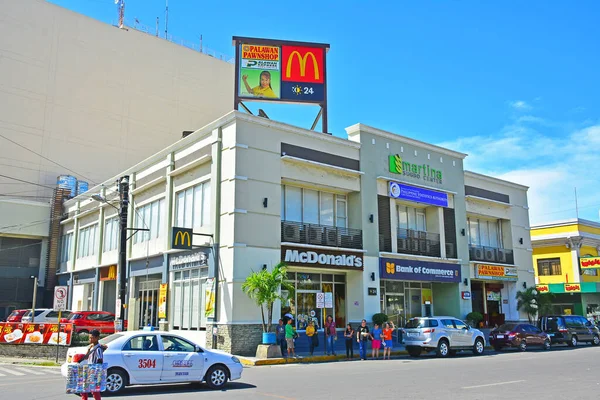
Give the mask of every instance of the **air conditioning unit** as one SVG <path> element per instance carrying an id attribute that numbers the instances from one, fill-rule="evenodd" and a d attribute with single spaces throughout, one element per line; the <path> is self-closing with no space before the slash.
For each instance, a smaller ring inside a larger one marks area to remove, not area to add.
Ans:
<path id="1" fill-rule="evenodd" d="M 408 250 L 409 248 L 409 239 L 405 238 L 399 238 L 398 241 L 398 252 L 403 252 Z"/>
<path id="2" fill-rule="evenodd" d="M 496 257 L 495 256 L 495 251 L 494 249 L 486 248 L 484 252 L 484 256 L 486 261 L 494 261 Z"/>
<path id="3" fill-rule="evenodd" d="M 328 246 L 332 246 L 337 247 L 338 245 L 338 236 L 337 229 L 334 227 L 329 227 L 325 228 L 325 244 Z"/>
<path id="4" fill-rule="evenodd" d="M 473 260 L 483 260 L 483 249 L 479 247 L 473 247 L 471 248 L 470 249 L 470 259 Z"/>
<path id="5" fill-rule="evenodd" d="M 505 250 L 503 249 L 497 249 L 497 262 L 502 263 L 506 263 L 507 261 L 507 255 Z"/>
<path id="6" fill-rule="evenodd" d="M 299 243 L 300 241 L 300 227 L 297 225 L 285 224 L 283 228 L 283 241 L 286 242 L 290 242 Z"/>
<path id="7" fill-rule="evenodd" d="M 318 245 L 322 245 L 323 241 L 323 228 L 320 226 L 314 226 L 310 225 L 309 227 L 308 225 L 308 244 Z"/>
<path id="8" fill-rule="evenodd" d="M 409 246 L 409 250 L 415 252 L 419 252 L 419 240 L 417 239 L 410 239 Z"/>
<path id="9" fill-rule="evenodd" d="M 445 244 L 446 250 L 446 257 L 449 258 L 456 258 L 455 246 L 451 243 L 447 243 Z"/>

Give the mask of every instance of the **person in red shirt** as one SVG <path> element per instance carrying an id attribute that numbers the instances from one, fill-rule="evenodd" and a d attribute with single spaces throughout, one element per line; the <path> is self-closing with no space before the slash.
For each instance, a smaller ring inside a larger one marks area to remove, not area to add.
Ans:
<path id="1" fill-rule="evenodd" d="M 383 329 L 383 333 L 384 345 L 383 358 L 385 361 L 386 357 L 386 352 L 389 361 L 391 355 L 391 351 L 393 346 L 392 334 L 395 329 L 394 323 L 390 321 L 385 324 L 385 328 Z"/>
<path id="2" fill-rule="evenodd" d="M 336 357 L 335 348 L 335 340 L 337 340 L 336 324 L 331 315 L 329 315 L 326 320 L 325 327 L 325 331 L 327 351 L 327 356 L 330 352 Z"/>

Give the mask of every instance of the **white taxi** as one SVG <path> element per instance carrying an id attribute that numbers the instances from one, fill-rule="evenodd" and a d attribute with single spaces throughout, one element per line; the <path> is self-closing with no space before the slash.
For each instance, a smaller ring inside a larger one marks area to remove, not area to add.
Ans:
<path id="1" fill-rule="evenodd" d="M 114 334 L 100 340 L 100 343 L 108 346 L 104 353 L 104 362 L 108 364 L 106 390 L 113 394 L 121 391 L 125 386 L 193 382 L 205 382 L 211 389 L 222 389 L 228 380 L 236 380 L 241 378 L 243 367 L 238 358 L 222 351 L 205 349 L 181 337 L 168 332 L 154 331 L 128 331 Z M 67 376 L 67 367 L 72 361 L 74 355 L 87 353 L 87 347 L 69 348 L 66 362 L 61 369 L 63 376 Z"/>

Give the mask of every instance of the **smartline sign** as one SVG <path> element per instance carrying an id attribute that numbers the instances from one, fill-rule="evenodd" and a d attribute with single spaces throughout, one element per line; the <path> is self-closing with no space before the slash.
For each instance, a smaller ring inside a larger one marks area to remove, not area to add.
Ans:
<path id="1" fill-rule="evenodd" d="M 425 181 L 442 184 L 442 170 L 432 168 L 429 164 L 417 164 L 404 161 L 400 155 L 389 155 L 389 169 L 391 173 L 393 173 L 424 180 Z"/>

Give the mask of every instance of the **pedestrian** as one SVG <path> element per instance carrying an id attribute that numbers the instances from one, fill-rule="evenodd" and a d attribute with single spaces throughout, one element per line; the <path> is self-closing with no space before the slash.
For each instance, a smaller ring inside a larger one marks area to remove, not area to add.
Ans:
<path id="1" fill-rule="evenodd" d="M 372 357 L 378 359 L 379 355 L 379 351 L 381 347 L 382 331 L 377 323 L 374 323 L 374 328 L 371 335 L 372 343 Z"/>
<path id="2" fill-rule="evenodd" d="M 393 322 L 389 321 L 391 322 L 386 322 L 385 327 L 383 330 L 384 348 L 383 353 L 383 357 L 384 361 L 386 357 L 386 351 L 387 353 L 388 360 L 389 360 L 391 356 L 391 351 L 393 347 L 393 345 L 392 334 L 395 329 Z"/>
<path id="3" fill-rule="evenodd" d="M 335 342 L 337 339 L 336 324 L 331 315 L 328 315 L 326 319 L 325 328 L 326 344 L 327 348 L 326 350 L 328 356 L 331 349 L 332 356 L 336 356 L 335 349 Z"/>
<path id="4" fill-rule="evenodd" d="M 348 324 L 345 331 L 344 335 L 345 339 L 345 344 L 346 350 L 347 360 L 351 360 L 353 357 L 353 343 L 354 331 L 351 325 L 352 324 Z"/>
<path id="5" fill-rule="evenodd" d="M 314 322 L 311 320 L 308 325 L 306 329 L 306 333 L 308 340 L 309 348 L 310 352 L 310 356 L 313 356 L 314 349 L 318 346 L 319 342 L 318 341 L 318 333 L 314 325 Z"/>
<path id="6" fill-rule="evenodd" d="M 98 343 L 100 334 L 98 330 L 94 329 L 90 331 L 89 338 L 90 345 L 89 345 L 87 353 L 84 359 L 87 357 L 88 365 L 97 364 L 103 365 L 103 349 L 106 347 Z M 101 393 L 98 391 L 93 391 L 92 393 L 94 400 L 101 400 Z M 88 393 L 81 393 L 81 400 L 88 400 Z"/>
<path id="7" fill-rule="evenodd" d="M 282 357 L 287 357 L 287 346 L 285 334 L 285 328 L 286 328 L 284 324 L 283 319 L 279 319 L 279 323 L 276 328 L 277 340 L 279 345 L 280 345 Z"/>
<path id="8" fill-rule="evenodd" d="M 359 352 L 361 360 L 366 360 L 367 358 L 366 347 L 367 349 L 367 343 L 370 337 L 369 330 L 368 326 L 366 325 L 366 321 L 364 318 L 357 330 L 357 341 L 359 344 Z"/>
<path id="9" fill-rule="evenodd" d="M 293 323 L 293 319 L 289 319 L 286 326 L 285 331 L 285 335 L 288 353 L 287 352 L 287 357 L 291 356 L 290 355 L 294 358 L 296 358 L 294 342 L 295 336 L 296 338 L 296 333 L 294 328 L 292 324 Z"/>

